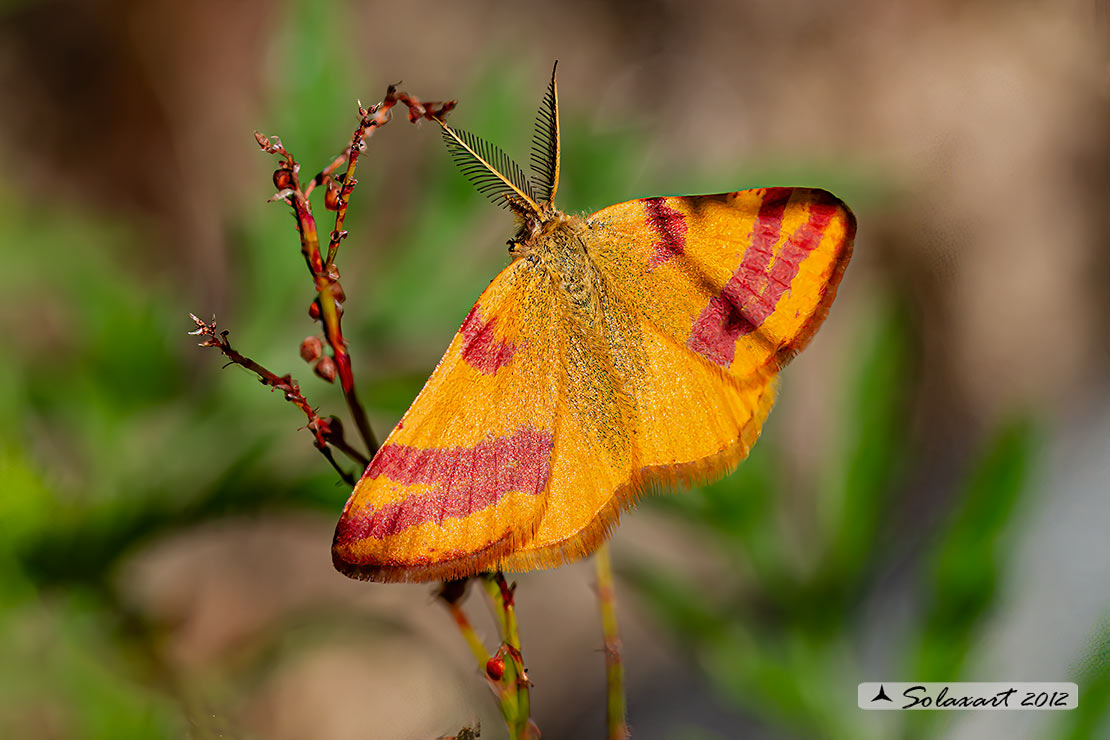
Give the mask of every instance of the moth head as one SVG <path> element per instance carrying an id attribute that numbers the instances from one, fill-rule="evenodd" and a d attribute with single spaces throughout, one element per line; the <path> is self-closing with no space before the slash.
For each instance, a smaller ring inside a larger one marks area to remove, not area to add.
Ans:
<path id="1" fill-rule="evenodd" d="M 531 177 L 499 147 L 468 132 L 453 128 L 438 118 L 448 150 L 461 172 L 475 185 L 476 189 L 498 204 L 514 212 L 520 222 L 520 232 L 514 239 L 541 231 L 544 223 L 556 217 L 558 213 L 554 203 L 559 177 L 560 139 L 556 71 L 553 67 L 551 80 L 537 116 L 531 151 Z"/>

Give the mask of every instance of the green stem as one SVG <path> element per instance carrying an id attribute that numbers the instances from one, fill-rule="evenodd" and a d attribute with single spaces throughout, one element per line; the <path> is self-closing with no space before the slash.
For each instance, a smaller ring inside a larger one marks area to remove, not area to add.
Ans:
<path id="1" fill-rule="evenodd" d="M 504 673 L 500 682 L 502 688 L 501 705 L 512 740 L 531 740 L 539 737 L 539 730 L 530 718 L 530 682 L 524 667 L 514 601 L 514 587 L 507 583 L 501 572 L 484 575 L 481 580 L 490 598 L 502 637 L 502 648 L 498 652 L 504 659 Z"/>
<path id="2" fill-rule="evenodd" d="M 448 602 L 447 607 L 459 628 L 472 653 L 478 662 L 480 671 L 485 672 L 487 663 L 491 658 L 461 607 L 456 603 Z"/>
<path id="3" fill-rule="evenodd" d="M 595 563 L 597 575 L 597 590 L 603 630 L 607 688 L 607 740 L 626 740 L 629 736 L 626 720 L 626 703 L 624 691 L 624 674 L 615 605 L 615 591 L 609 547 L 606 542 L 595 553 Z"/>

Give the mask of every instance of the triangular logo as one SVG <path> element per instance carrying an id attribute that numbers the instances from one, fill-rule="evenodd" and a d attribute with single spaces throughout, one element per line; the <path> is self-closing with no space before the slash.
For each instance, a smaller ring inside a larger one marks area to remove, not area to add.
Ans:
<path id="1" fill-rule="evenodd" d="M 880 700 L 884 700 L 890 702 L 894 701 L 885 693 L 885 687 L 880 683 L 880 689 L 877 695 L 871 700 L 872 702 Z"/>

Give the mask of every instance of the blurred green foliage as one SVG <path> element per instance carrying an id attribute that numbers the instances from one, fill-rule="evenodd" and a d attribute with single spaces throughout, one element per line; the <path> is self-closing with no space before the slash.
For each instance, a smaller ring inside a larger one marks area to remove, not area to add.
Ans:
<path id="1" fill-rule="evenodd" d="M 145 243 L 150 237 L 141 223 L 127 223 L 64 200 L 32 201 L 10 181 L 0 184 L 0 258 L 5 266 L 0 311 L 10 329 L 0 368 L 0 588 L 0 738 L 131 738 L 204 736 L 184 698 L 155 659 L 141 615 L 131 613 L 115 583 L 121 562 L 166 534 L 237 513 L 291 507 L 338 511 L 347 494 L 311 446 L 298 411 L 237 368 L 221 372 L 221 359 L 188 337 L 190 310 L 205 314 Z M 304 312 L 312 296 L 293 227 L 280 206 L 265 207 L 271 163 L 259 154 L 257 203 L 230 223 L 237 267 L 232 341 L 264 364 L 302 378 L 313 401 L 341 410 L 336 389 L 315 381 L 296 355 L 298 341 L 313 329 Z M 353 131 L 354 87 L 336 45 L 324 41 L 341 20 L 327 7 L 294 2 L 279 43 L 329 52 L 292 67 L 273 97 L 284 102 L 267 116 L 309 167 L 322 166 Z M 369 397 L 381 401 L 380 418 L 397 417 L 423 381 L 408 372 L 379 378 L 370 373 Z M 243 132 L 243 147 L 254 147 L 249 130 Z M 334 111 L 334 115 L 303 115 L 305 110 Z M 364 189 L 364 201 L 372 198 L 373 182 Z"/>
<path id="2" fill-rule="evenodd" d="M 859 358 L 838 419 L 839 437 L 813 484 L 813 501 L 820 510 L 817 529 L 805 537 L 809 557 L 801 561 L 791 549 L 800 536 L 783 510 L 792 481 L 784 462 L 789 441 L 781 438 L 773 421 L 751 455 L 733 476 L 684 496 L 661 498 L 657 503 L 707 532 L 741 575 L 735 589 L 722 594 L 699 587 L 689 576 L 627 563 L 626 576 L 680 641 L 689 645 L 719 693 L 770 728 L 782 728 L 795 737 L 834 738 L 936 737 L 952 717 L 938 712 L 896 713 L 862 712 L 855 708 L 855 684 L 882 676 L 910 676 L 919 681 L 969 681 L 965 663 L 996 605 L 1012 542 L 1011 534 L 1039 447 L 1037 427 L 1024 416 L 1001 425 L 969 459 L 950 512 L 921 543 L 904 542 L 905 527 L 883 531 L 898 515 L 890 509 L 917 465 L 928 464 L 913 454 L 906 409 L 909 361 L 905 340 L 910 331 L 901 312 L 893 308 L 879 317 L 852 356 Z M 911 579 L 915 615 L 878 666 L 864 667 L 859 653 L 874 625 L 867 608 L 878 589 L 890 590 L 890 578 Z M 1060 737 L 1092 738 L 1108 714 L 1108 643 L 1103 633 L 1081 674 L 1081 709 L 1052 725 Z"/>
<path id="3" fill-rule="evenodd" d="M 1059 722 L 1056 737 L 1060 740 L 1083 740 L 1096 737 L 1110 725 L 1110 619 L 1106 619 L 1092 641 L 1090 652 L 1082 659 L 1071 678 L 1080 686 L 1080 705 Z"/>

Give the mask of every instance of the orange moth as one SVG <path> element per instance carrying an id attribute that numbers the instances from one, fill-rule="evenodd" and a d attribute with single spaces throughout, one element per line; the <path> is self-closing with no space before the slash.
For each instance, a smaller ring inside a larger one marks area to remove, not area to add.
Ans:
<path id="1" fill-rule="evenodd" d="M 620 515 L 646 489 L 707 482 L 725 475 L 747 456 L 773 404 L 778 371 L 811 339 L 827 313 L 851 253 L 856 219 L 840 200 L 820 189 L 773 187 L 713 195 L 650 197 L 613 205 L 585 217 L 559 212 L 554 202 L 559 183 L 560 139 L 557 86 L 554 71 L 536 123 L 531 178 L 499 148 L 440 121 L 448 148 L 465 175 L 483 192 L 515 213 L 519 228 L 508 244 L 512 262 L 495 277 L 473 306 L 429 380 L 365 471 L 344 508 L 333 542 L 334 566 L 348 576 L 379 581 L 425 581 L 458 578 L 488 571 L 552 567 L 590 554 L 613 532 Z"/>

